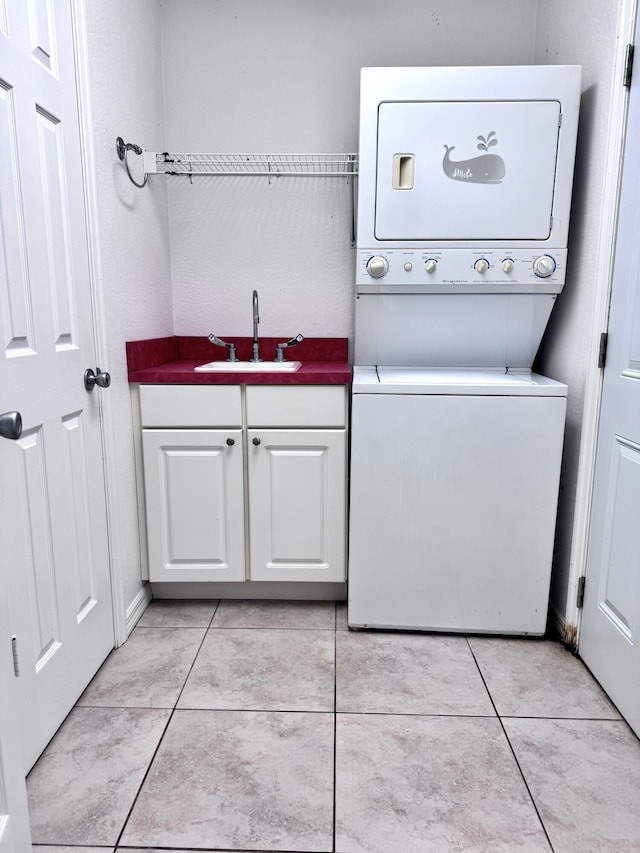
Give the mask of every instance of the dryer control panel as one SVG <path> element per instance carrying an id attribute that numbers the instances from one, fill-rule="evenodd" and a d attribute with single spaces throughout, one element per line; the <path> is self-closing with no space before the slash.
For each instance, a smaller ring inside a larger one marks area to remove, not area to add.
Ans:
<path id="1" fill-rule="evenodd" d="M 356 283 L 359 292 L 414 293 L 538 293 L 557 294 L 561 292 L 565 279 L 566 249 L 547 250 L 514 248 L 454 249 L 448 247 L 441 249 L 426 249 L 420 250 L 398 249 L 381 250 L 377 248 L 359 250 Z"/>

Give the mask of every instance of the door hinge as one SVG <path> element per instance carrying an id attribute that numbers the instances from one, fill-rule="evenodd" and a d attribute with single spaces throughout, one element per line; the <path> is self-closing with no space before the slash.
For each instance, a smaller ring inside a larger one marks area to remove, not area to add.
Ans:
<path id="1" fill-rule="evenodd" d="M 576 606 L 579 610 L 583 607 L 584 603 L 586 576 L 581 576 L 578 581 L 577 597 L 576 602 Z"/>
<path id="2" fill-rule="evenodd" d="M 598 368 L 605 368 L 608 340 L 608 332 L 602 332 L 600 338 L 598 357 Z"/>
<path id="3" fill-rule="evenodd" d="M 11 637 L 12 653 L 14 672 L 15 677 L 19 677 L 20 673 L 20 669 L 19 662 L 17 644 L 17 637 L 15 634 Z"/>
<path id="4" fill-rule="evenodd" d="M 625 60 L 625 64 L 623 78 L 623 86 L 630 88 L 633 70 L 634 54 L 634 44 L 628 44 L 626 49 Z"/>

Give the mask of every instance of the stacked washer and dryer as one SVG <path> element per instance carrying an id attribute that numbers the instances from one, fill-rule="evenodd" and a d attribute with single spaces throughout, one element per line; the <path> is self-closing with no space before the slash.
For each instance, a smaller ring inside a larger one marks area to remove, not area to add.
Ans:
<path id="1" fill-rule="evenodd" d="M 568 387 L 530 370 L 555 301 L 564 284 L 581 77 L 578 66 L 537 66 L 533 67 L 375 68 L 362 69 L 352 433 L 348 620 L 350 627 L 540 635 L 545 632 Z"/>

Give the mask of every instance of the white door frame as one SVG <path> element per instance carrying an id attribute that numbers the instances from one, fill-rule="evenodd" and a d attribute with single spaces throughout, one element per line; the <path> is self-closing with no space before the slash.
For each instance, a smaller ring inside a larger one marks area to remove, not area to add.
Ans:
<path id="1" fill-rule="evenodd" d="M 577 599 L 580 580 L 586 573 L 587 557 L 596 456 L 604 373 L 597 365 L 601 334 L 607 330 L 611 295 L 624 145 L 628 108 L 629 89 L 623 85 L 623 79 L 627 45 L 632 43 L 639 0 L 621 0 L 612 86 L 610 98 L 611 106 L 604 173 L 605 177 L 600 215 L 600 228 L 594 272 L 595 279 L 593 320 L 590 335 L 576 491 L 566 606 L 564 618 L 564 640 L 575 650 L 578 646 L 582 611 L 578 608 Z"/>
<path id="2" fill-rule="evenodd" d="M 96 169 L 96 162 L 93 143 L 89 83 L 89 65 L 86 32 L 86 0 L 71 0 L 76 71 L 79 123 L 88 243 L 90 289 L 93 309 L 93 319 L 96 353 L 96 363 L 108 370 L 109 359 L 104 304 L 102 255 L 99 228 Z M 117 522 L 117 507 L 113 485 L 117 482 L 116 456 L 113 444 L 113 411 L 110 395 L 101 394 L 99 398 L 102 449 L 104 461 L 108 540 L 114 627 L 114 640 L 117 648 L 127 640 L 126 604 L 122 572 L 118 570 L 122 565 L 122 551 Z"/>

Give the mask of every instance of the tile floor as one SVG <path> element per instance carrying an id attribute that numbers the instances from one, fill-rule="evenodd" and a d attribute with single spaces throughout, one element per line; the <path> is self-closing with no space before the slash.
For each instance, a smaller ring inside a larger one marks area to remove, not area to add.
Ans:
<path id="1" fill-rule="evenodd" d="M 27 778 L 35 853 L 246 851 L 368 853 L 415 853 L 549 851 L 560 853 L 623 853 L 640 850 L 640 744 L 581 663 L 555 642 L 536 640 L 347 631 L 345 606 L 328 603 L 222 601 L 170 602 L 155 600 L 127 642 L 110 656 Z"/>

